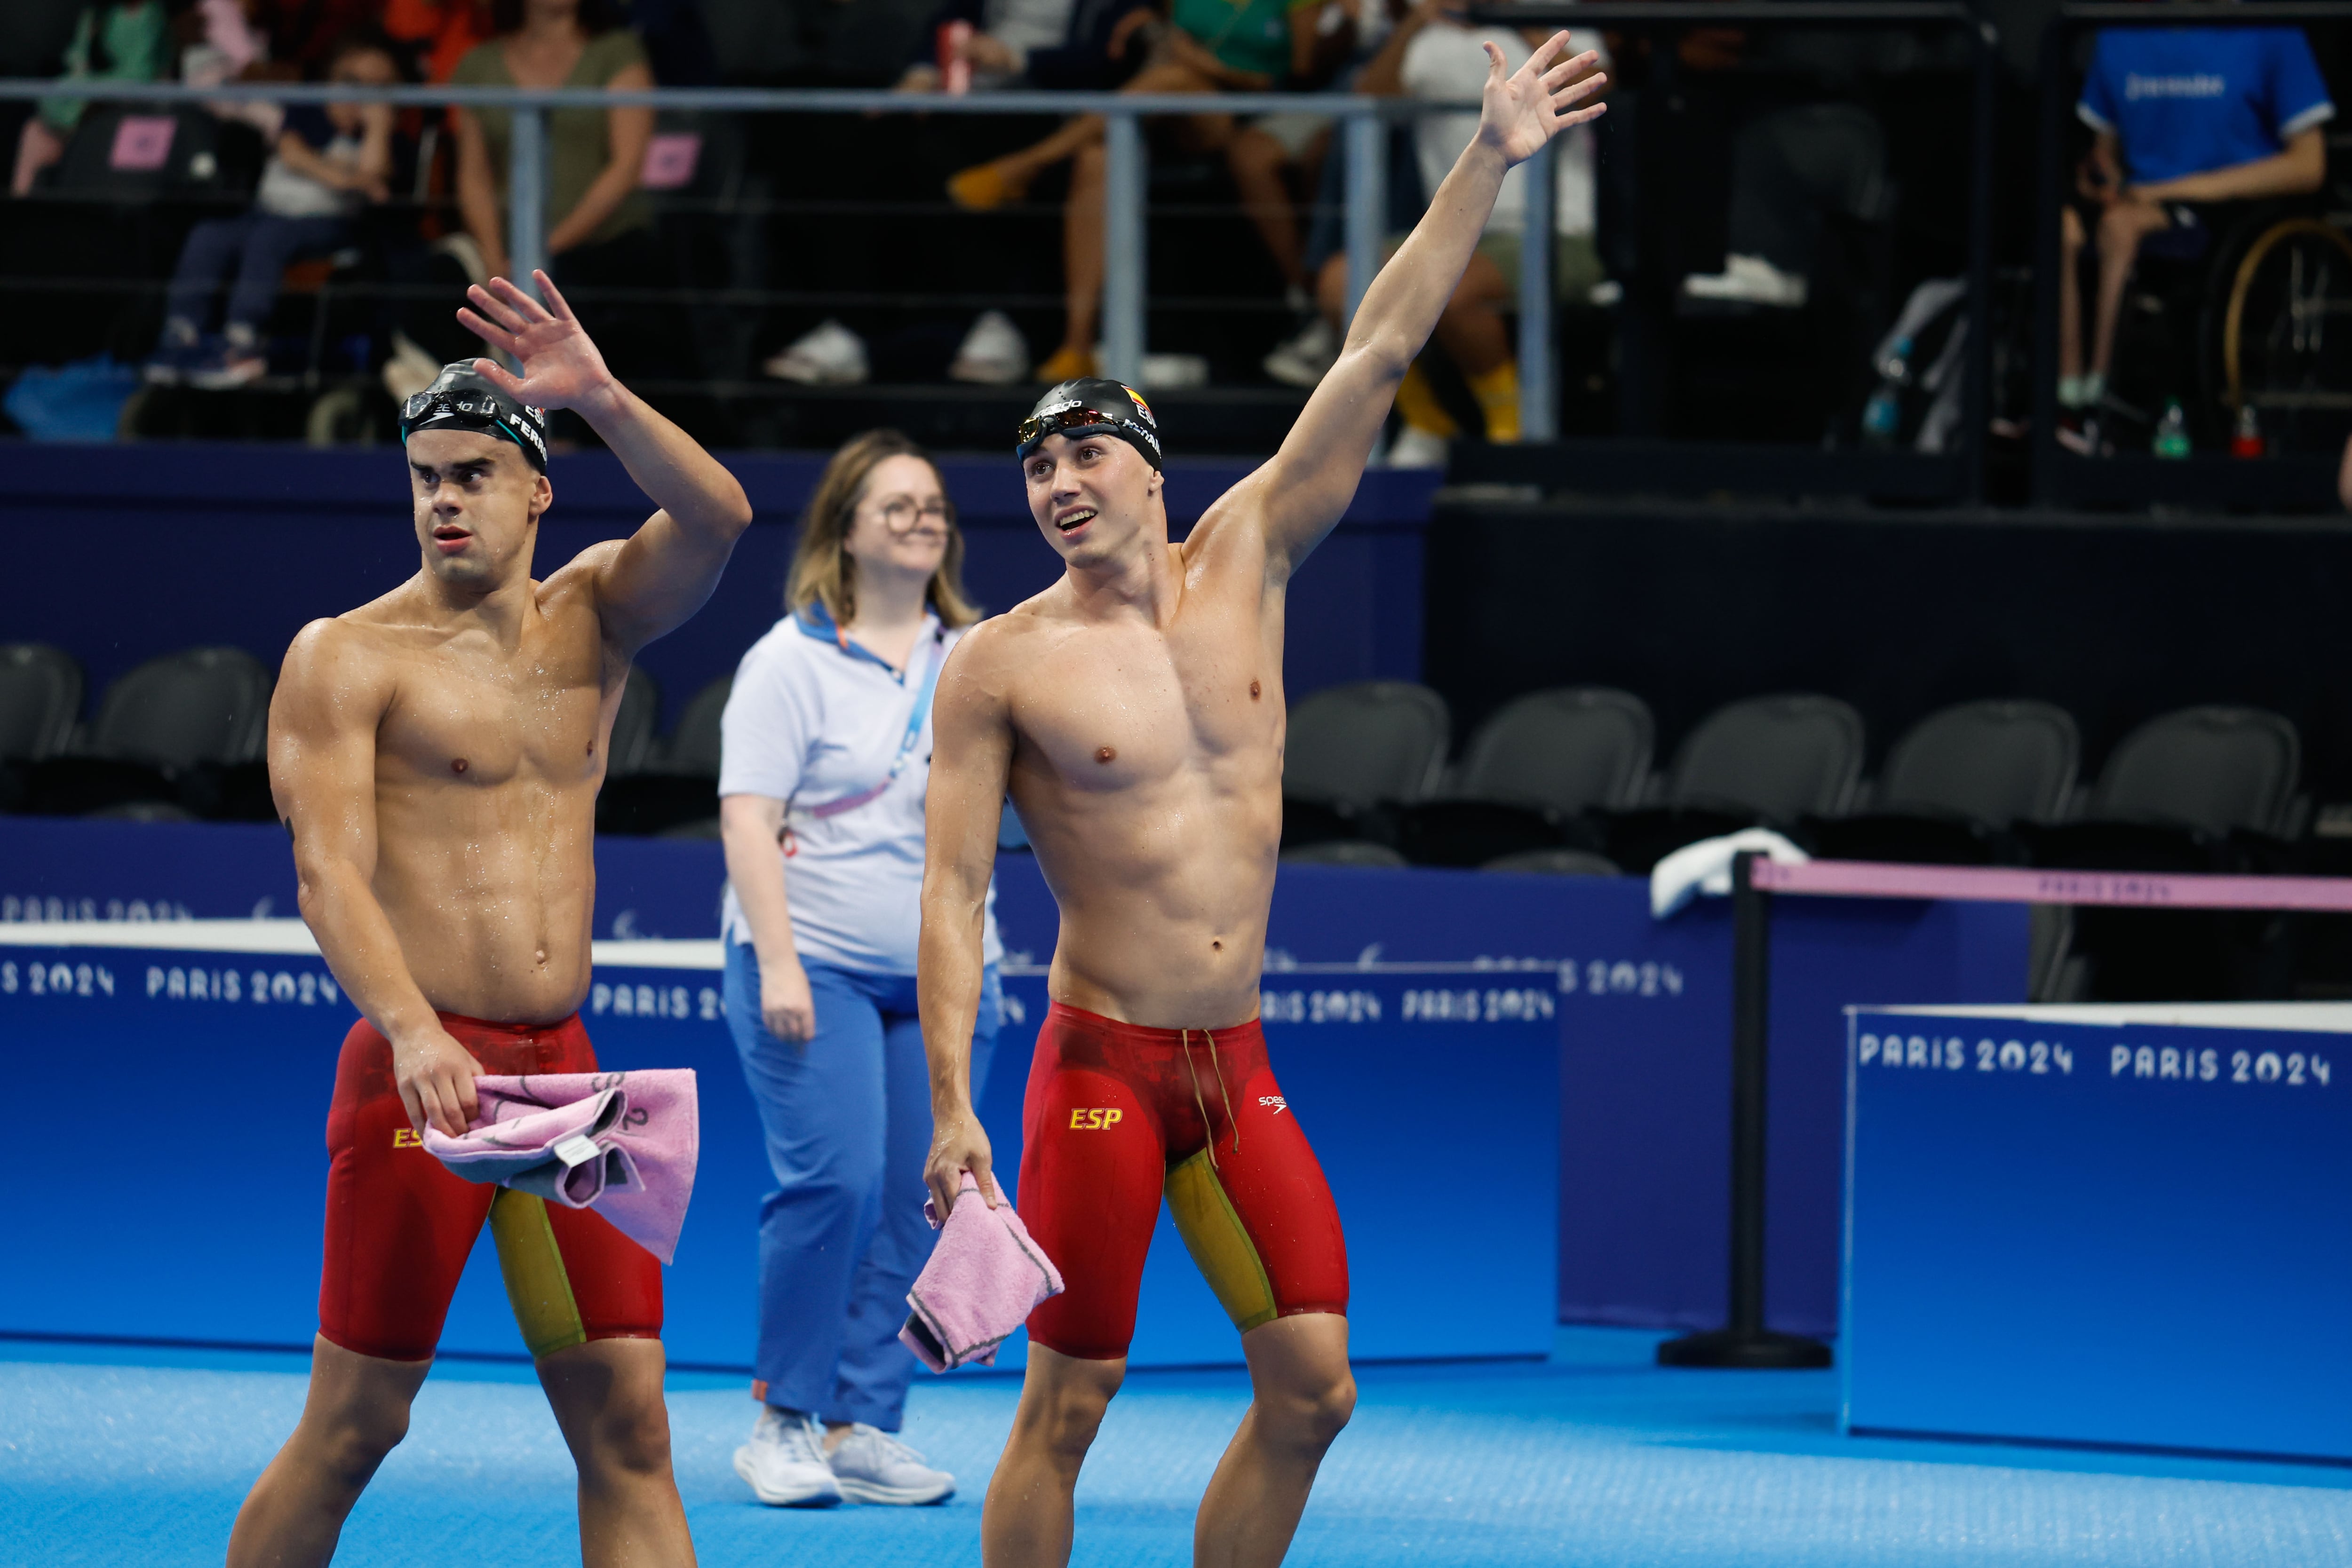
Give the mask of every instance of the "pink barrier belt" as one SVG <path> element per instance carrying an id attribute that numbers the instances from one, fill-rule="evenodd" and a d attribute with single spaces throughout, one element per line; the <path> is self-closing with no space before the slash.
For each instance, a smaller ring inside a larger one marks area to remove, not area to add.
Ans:
<path id="1" fill-rule="evenodd" d="M 2101 872 L 1952 866 L 1819 860 L 1801 864 L 1780 864 L 1759 856 L 1751 865 L 1752 885 L 1769 893 L 1790 894 L 2181 908 L 2289 910 L 2352 912 L 2352 878 L 2333 878 Z"/>

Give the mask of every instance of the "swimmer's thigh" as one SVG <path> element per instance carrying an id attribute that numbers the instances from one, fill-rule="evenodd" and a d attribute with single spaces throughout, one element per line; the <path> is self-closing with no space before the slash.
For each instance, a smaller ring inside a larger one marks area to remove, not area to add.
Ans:
<path id="1" fill-rule="evenodd" d="M 1063 1275 L 1066 1290 L 1035 1308 L 1027 1322 L 1032 1341 L 1068 1356 L 1094 1360 L 1123 1359 L 1132 1339 L 1143 1267 L 1157 1220 L 1166 1157 L 1161 1134 L 1140 1098 L 1124 1080 L 1098 1069 L 1060 1066 L 1051 1021 L 1040 1033 L 1024 1105 L 1024 1146 L 1015 1197 L 1024 1225 Z"/>
<path id="2" fill-rule="evenodd" d="M 320 1306 L 320 1333 L 332 1343 L 361 1355 L 397 1361 L 425 1361 L 433 1356 L 447 1310 L 496 1189 L 457 1177 L 422 1146 L 393 1083 L 390 1042 L 362 1019 L 347 1035 L 340 1058 L 327 1138 L 331 1156 Z"/>
<path id="3" fill-rule="evenodd" d="M 1306 1313 L 1346 1313 L 1349 1285 L 1344 1236 L 1334 1201 L 1313 1151 L 1273 1075 L 1261 1061 L 1244 1071 L 1232 1101 L 1235 1122 L 1215 1144 L 1169 1168 L 1166 1185 L 1171 1212 L 1198 1267 L 1239 1330 L 1245 1332 L 1279 1318 Z"/>
<path id="4" fill-rule="evenodd" d="M 534 1359 L 595 1340 L 660 1338 L 663 1315 L 661 1269 L 654 1256 L 593 1211 L 568 1208 L 520 1191 L 499 1189 L 490 1222 L 510 1303 L 526 1345 Z"/>

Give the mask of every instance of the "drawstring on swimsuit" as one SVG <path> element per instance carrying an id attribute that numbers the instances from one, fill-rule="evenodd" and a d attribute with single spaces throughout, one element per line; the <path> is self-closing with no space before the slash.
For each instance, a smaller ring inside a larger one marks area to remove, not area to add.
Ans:
<path id="1" fill-rule="evenodd" d="M 1210 1134 L 1207 1147 L 1213 1169 L 1216 1168 L 1213 1130 L 1207 1114 L 1190 1042 L 1190 1032 L 1188 1029 L 1180 1031 L 1188 1068 L 1205 1132 Z M 1223 1073 L 1213 1030 L 1202 1030 L 1212 1059 L 1213 1071 L 1220 1086 L 1221 1098 L 1234 1133 L 1234 1153 L 1239 1153 L 1239 1125 Z"/>

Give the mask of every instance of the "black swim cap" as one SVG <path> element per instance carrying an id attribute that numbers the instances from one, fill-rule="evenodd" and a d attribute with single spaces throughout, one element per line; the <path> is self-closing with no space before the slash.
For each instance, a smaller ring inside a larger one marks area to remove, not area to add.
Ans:
<path id="1" fill-rule="evenodd" d="M 403 409 L 399 430 L 403 443 L 419 430 L 451 428 L 473 430 L 514 442 L 538 472 L 546 472 L 547 463 L 545 411 L 520 402 L 474 369 L 471 361 L 447 363 L 430 386 L 407 400 Z"/>
<path id="2" fill-rule="evenodd" d="M 1120 382 L 1106 378 L 1085 377 L 1064 381 L 1045 394 L 1017 429 L 1016 455 L 1024 460 L 1048 435 L 1108 434 L 1129 442 L 1156 471 L 1163 466 L 1156 418 L 1144 398 Z"/>

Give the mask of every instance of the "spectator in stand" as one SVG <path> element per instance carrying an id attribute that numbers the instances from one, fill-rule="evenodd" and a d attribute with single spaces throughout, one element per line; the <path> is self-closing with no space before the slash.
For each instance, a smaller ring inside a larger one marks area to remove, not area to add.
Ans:
<path id="1" fill-rule="evenodd" d="M 920 34 L 917 55 L 898 81 L 897 91 L 924 95 L 949 89 L 942 67 L 968 74 L 962 89 L 982 92 L 1043 86 L 1072 87 L 1077 82 L 1050 79 L 1076 50 L 1066 43 L 1076 21 L 1072 0 L 949 0 Z M 811 385 L 848 383 L 866 380 L 870 363 L 866 340 L 836 316 L 829 316 L 765 363 L 771 376 Z M 984 310 L 970 327 L 948 368 L 950 379 L 978 384 L 1009 384 L 1025 377 L 1031 361 L 1027 340 L 1004 310 Z M 1080 16 L 1110 8 L 1140 20 L 1151 16 L 1144 0 L 1089 0 L 1076 9 Z M 1032 77 L 1033 64 L 1047 79 Z"/>
<path id="2" fill-rule="evenodd" d="M 1434 330 L 1434 347 L 1452 361 L 1478 402 L 1489 442 L 1516 442 L 1519 436 L 1517 366 L 1503 316 L 1517 300 L 1526 175 L 1516 169 L 1507 175 L 1475 252 Z M 1529 37 L 1505 28 L 1471 26 L 1464 17 L 1467 0 L 1423 0 L 1395 28 L 1357 82 L 1359 92 L 1441 102 L 1475 102 L 1488 77 L 1488 43 L 1503 51 L 1506 71 L 1516 71 L 1532 53 Z M 1558 298 L 1583 301 L 1603 277 L 1594 240 L 1594 145 L 1589 128 L 1580 125 L 1556 141 L 1554 277 Z M 1295 340 L 1268 359 L 1268 372 L 1293 384 L 1316 385 L 1342 336 L 1348 260 L 1343 251 L 1328 257 L 1317 279 L 1325 332 Z M 1443 466 L 1449 439 L 1459 432 L 1417 362 L 1400 387 L 1395 402 L 1404 427 L 1389 457 L 1392 466 Z M 1421 188 L 1433 191 L 1477 130 L 1477 114 L 1424 114 L 1412 122 Z M 1600 51 L 1603 71 L 1609 65 L 1600 35 L 1572 30 L 1568 52 Z M 1402 242 L 1400 235 L 1388 241 L 1383 260 Z M 1549 37 L 1549 29 L 1533 29 L 1536 44 Z"/>
<path id="3" fill-rule="evenodd" d="M 486 0 L 384 0 L 383 24 L 389 37 L 414 51 L 420 74 L 429 82 L 449 81 L 465 57 L 493 32 Z"/>
<path id="4" fill-rule="evenodd" d="M 10 0 L 0 7 L 0 78 L 48 80 L 66 71 L 66 50 L 73 39 L 83 8 L 82 0 Z M 23 128 L 36 111 L 34 104 L 22 100 L 0 101 L 0 148 L 16 149 Z"/>
<path id="5" fill-rule="evenodd" d="M 651 287 L 660 282 L 664 268 L 651 232 L 651 211 L 638 186 L 656 115 L 650 107 L 616 105 L 606 109 L 558 109 L 546 114 L 547 141 L 544 245 L 550 274 L 578 307 L 600 288 Z M 455 86 L 647 89 L 655 83 L 642 47 L 610 0 L 493 0 L 494 37 L 467 52 L 450 78 Z M 488 276 L 511 276 L 507 240 L 507 179 L 511 164 L 511 114 L 504 110 L 453 110 L 457 143 L 457 198 L 462 219 Z M 643 375 L 659 353 L 643 310 L 605 308 L 596 337 L 615 373 Z"/>
<path id="6" fill-rule="evenodd" d="M 1309 80 L 1318 60 L 1320 0 L 1174 0 L 1168 26 L 1131 22 L 1118 41 L 1120 59 L 1145 49 L 1144 63 L 1119 90 L 1136 93 L 1202 93 L 1268 90 Z M 1101 117 L 1090 115 L 1074 119 L 1051 136 L 1015 153 L 966 169 L 949 181 L 950 196 L 967 210 L 987 210 L 1019 199 L 1040 174 L 1066 160 L 1074 163 L 1065 207 L 1065 328 L 1062 344 L 1035 374 L 1049 382 L 1097 373 L 1095 345 L 1104 268 L 1104 210 L 1107 165 Z M 1175 125 L 1177 139 L 1188 151 L 1223 153 L 1246 210 L 1280 272 L 1294 307 L 1305 308 L 1309 299 L 1302 239 L 1284 173 L 1323 131 L 1322 116 L 1265 115 L 1245 122 L 1223 113 L 1185 116 Z"/>
<path id="7" fill-rule="evenodd" d="M 170 29 L 163 0 L 100 0 L 79 13 L 65 51 L 64 80 L 150 82 L 164 78 L 170 68 Z M 89 103 L 77 97 L 43 99 L 20 130 L 11 184 L 12 195 L 26 195 L 38 172 L 58 162 Z"/>
<path id="8" fill-rule="evenodd" d="M 2063 442 L 2081 452 L 2095 450 L 2096 439 L 2082 421 L 2104 399 L 2123 295 L 2143 245 L 2159 235 L 2182 260 L 2201 255 L 2218 216 L 2215 204 L 2310 193 L 2325 182 L 2326 156 L 2321 126 L 2336 112 L 2305 34 L 2298 27 L 2113 28 L 2100 32 L 2076 113 L 2095 132 L 2094 145 L 2076 175 L 2079 202 L 2062 212 L 2059 377 Z M 2090 359 L 2084 366 L 2079 263 L 2086 246 L 2096 256 L 2099 275 Z"/>
<path id="9" fill-rule="evenodd" d="M 199 222 L 185 240 L 171 285 L 162 338 L 145 370 L 148 381 L 168 384 L 184 381 L 202 390 L 224 390 L 247 384 L 268 371 L 263 333 L 290 261 L 330 253 L 350 241 L 356 214 L 365 204 L 385 202 L 394 162 L 392 107 L 384 104 L 297 105 L 287 110 L 250 210 L 240 216 Z M 392 42 L 373 29 L 349 33 L 330 53 L 327 77 L 331 82 L 388 87 L 401 78 Z M 236 276 L 218 337 L 207 337 L 203 329 L 222 278 L 233 271 Z"/>

